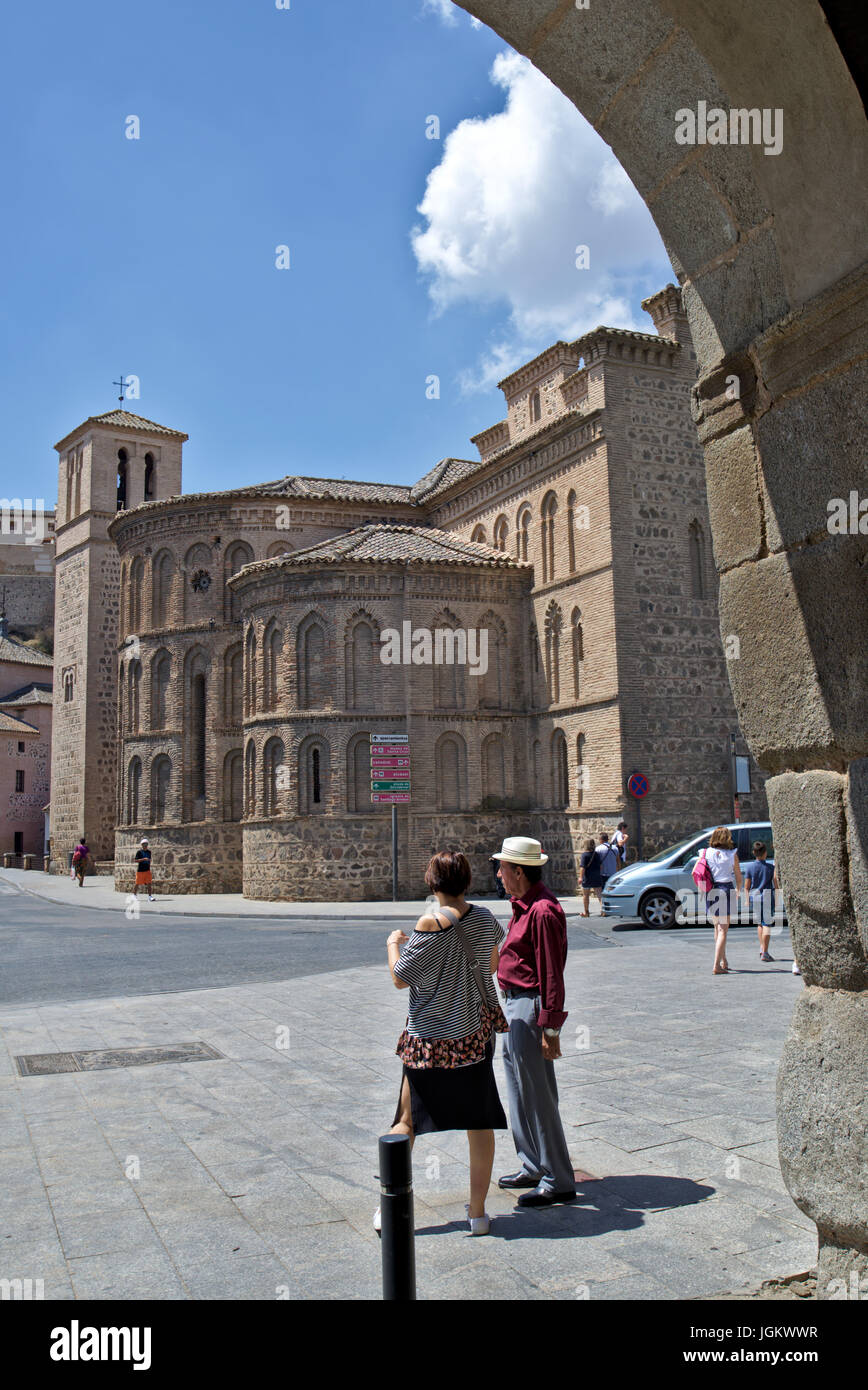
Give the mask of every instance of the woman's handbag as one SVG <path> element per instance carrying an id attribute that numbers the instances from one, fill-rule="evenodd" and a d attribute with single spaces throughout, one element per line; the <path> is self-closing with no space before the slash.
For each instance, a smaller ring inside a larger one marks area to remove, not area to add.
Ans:
<path id="1" fill-rule="evenodd" d="M 466 934 L 461 924 L 461 920 L 452 908 L 439 907 L 432 911 L 443 913 L 451 920 L 462 951 L 469 965 L 483 1008 L 483 1019 L 491 1018 L 493 1031 L 500 1033 L 509 1032 L 509 1024 L 498 1002 L 493 1010 L 485 991 L 484 982 L 478 960 L 473 954 Z"/>

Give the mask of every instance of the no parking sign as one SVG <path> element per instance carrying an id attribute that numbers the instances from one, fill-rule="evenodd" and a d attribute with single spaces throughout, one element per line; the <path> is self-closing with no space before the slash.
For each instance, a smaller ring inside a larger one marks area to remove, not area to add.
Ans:
<path id="1" fill-rule="evenodd" d="M 636 801 L 637 837 L 637 850 L 640 860 L 642 855 L 641 800 L 649 793 L 649 785 L 648 778 L 640 772 L 632 772 L 627 781 L 627 791 Z"/>

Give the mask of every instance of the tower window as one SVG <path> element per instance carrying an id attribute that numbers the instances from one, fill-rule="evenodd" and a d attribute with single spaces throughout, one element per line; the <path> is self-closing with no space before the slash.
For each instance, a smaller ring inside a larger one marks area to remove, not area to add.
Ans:
<path id="1" fill-rule="evenodd" d="M 118 451 L 117 488 L 117 512 L 125 509 L 127 505 L 127 472 L 128 458 L 127 451 L 123 448 Z"/>
<path id="2" fill-rule="evenodd" d="M 25 774 L 23 770 L 16 770 L 15 779 L 15 790 L 18 794 L 24 792 L 25 788 L 24 782 Z"/>
<path id="3" fill-rule="evenodd" d="M 154 459 L 151 453 L 145 454 L 144 469 L 144 501 L 154 500 Z"/>

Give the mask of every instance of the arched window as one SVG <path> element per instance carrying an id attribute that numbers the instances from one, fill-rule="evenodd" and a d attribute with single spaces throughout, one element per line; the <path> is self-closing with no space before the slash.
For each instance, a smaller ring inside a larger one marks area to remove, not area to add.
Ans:
<path id="1" fill-rule="evenodd" d="M 446 733 L 440 738 L 435 746 L 435 776 L 437 800 L 437 809 L 443 811 L 461 811 L 466 809 L 466 746 L 462 737 L 455 733 Z"/>
<path id="2" fill-rule="evenodd" d="M 243 660 L 242 645 L 238 643 L 226 651 L 224 658 L 224 724 L 230 728 L 240 728 L 243 717 L 243 703 L 242 699 L 243 683 Z"/>
<path id="3" fill-rule="evenodd" d="M 434 708 L 438 710 L 464 709 L 466 701 L 466 691 L 465 678 L 466 674 L 467 634 L 455 614 L 446 611 L 436 618 L 434 628 Z M 459 658 L 464 655 L 464 664 Z"/>
<path id="4" fill-rule="evenodd" d="M 486 536 L 485 527 L 480 524 L 474 527 L 471 537 L 471 542 L 486 544 Z"/>
<path id="5" fill-rule="evenodd" d="M 495 548 L 501 551 L 506 551 L 508 538 L 508 521 L 505 515 L 501 515 L 495 522 L 493 536 L 493 543 Z"/>
<path id="6" fill-rule="evenodd" d="M 153 456 L 150 452 L 145 454 L 144 465 L 144 489 L 143 496 L 145 502 L 155 499 L 155 464 Z"/>
<path id="7" fill-rule="evenodd" d="M 371 794 L 370 763 L 370 733 L 359 733 L 350 740 L 347 751 L 347 809 L 351 812 L 368 812 L 372 809 Z"/>
<path id="8" fill-rule="evenodd" d="M 127 790 L 126 823 L 131 826 L 139 823 L 142 764 L 138 757 L 133 757 L 128 766 Z"/>
<path id="9" fill-rule="evenodd" d="M 255 818 L 256 814 L 256 751 L 254 742 L 251 738 L 247 743 L 245 753 L 245 814 L 247 818 Z"/>
<path id="10" fill-rule="evenodd" d="M 322 738 L 315 738 L 304 741 L 299 752 L 299 813 L 304 814 L 319 814 L 327 811 L 330 792 L 330 751 L 327 743 Z"/>
<path id="11" fill-rule="evenodd" d="M 477 642 L 481 644 L 483 632 L 486 634 L 487 652 L 487 668 L 481 677 L 469 677 L 470 689 L 478 688 L 480 709 L 500 709 L 507 706 L 507 638 L 505 624 L 490 610 L 478 621 L 477 628 L 478 635 Z M 481 655 L 481 645 L 477 645 L 477 655 Z"/>
<path id="12" fill-rule="evenodd" d="M 492 733 L 484 741 L 482 747 L 482 782 L 483 798 L 502 799 L 506 796 L 506 764 L 504 738 L 500 733 Z"/>
<path id="13" fill-rule="evenodd" d="M 376 630 L 372 619 L 364 616 L 352 621 L 345 642 L 347 705 L 349 709 L 372 709 L 376 707 L 379 690 L 379 680 L 381 672 Z"/>
<path id="14" fill-rule="evenodd" d="M 255 630 L 252 624 L 248 627 L 245 646 L 245 661 L 244 666 L 245 696 L 244 703 L 246 716 L 255 715 L 257 708 L 257 644 Z"/>
<path id="15" fill-rule="evenodd" d="M 584 801 L 584 792 L 589 786 L 589 776 L 586 761 L 586 738 L 585 734 L 578 734 L 577 739 L 577 783 L 576 806 L 582 808 Z"/>
<path id="16" fill-rule="evenodd" d="M 551 747 L 552 804 L 555 809 L 565 809 L 569 804 L 568 754 L 566 738 L 562 730 L 555 730 L 552 736 Z"/>
<path id="17" fill-rule="evenodd" d="M 185 730 L 185 821 L 200 821 L 206 819 L 206 757 L 208 718 L 207 701 L 208 655 L 199 647 L 188 654 L 185 665 L 184 700 Z"/>
<path id="18" fill-rule="evenodd" d="M 171 677 L 171 657 L 167 651 L 161 651 L 153 659 L 151 669 L 151 719 L 150 723 L 152 731 L 166 729 L 167 719 L 168 694 Z"/>
<path id="19" fill-rule="evenodd" d="M 277 707 L 280 697 L 280 679 L 283 645 L 283 636 L 279 628 L 272 621 L 266 630 L 263 643 L 263 709 L 272 710 Z"/>
<path id="20" fill-rule="evenodd" d="M 572 575 L 576 570 L 575 518 L 575 510 L 577 499 L 575 491 L 571 490 L 568 495 L 567 504 L 568 559 L 569 571 Z"/>
<path id="21" fill-rule="evenodd" d="M 228 580 L 242 568 L 254 561 L 254 553 L 252 548 L 247 542 L 237 541 L 229 545 L 224 554 L 224 618 L 228 621 L 237 621 L 241 615 L 239 598 L 227 585 Z"/>
<path id="22" fill-rule="evenodd" d="M 134 660 L 127 665 L 127 727 L 130 732 L 138 733 L 140 727 L 140 713 L 141 677 L 142 669 L 140 661 Z"/>
<path id="23" fill-rule="evenodd" d="M 174 575 L 174 556 L 167 550 L 163 550 L 154 559 L 152 573 L 152 626 L 157 629 L 168 626 L 171 621 L 172 591 Z"/>
<path id="24" fill-rule="evenodd" d="M 556 704 L 560 699 L 560 669 L 559 665 L 560 639 L 563 623 L 560 607 L 552 601 L 547 608 L 545 622 L 546 666 L 546 675 L 549 701 Z"/>
<path id="25" fill-rule="evenodd" d="M 212 560 L 210 548 L 201 542 L 190 547 L 184 558 L 183 573 L 183 609 L 186 621 L 199 621 L 213 612 L 215 588 L 215 575 L 212 570 Z"/>
<path id="26" fill-rule="evenodd" d="M 117 505 L 115 509 L 119 512 L 127 507 L 128 461 L 128 455 L 126 449 L 122 448 L 118 450 L 117 479 Z"/>
<path id="27" fill-rule="evenodd" d="M 298 708 L 303 709 L 323 709 L 327 703 L 326 640 L 325 627 L 315 615 L 309 615 L 299 626 L 296 644 L 296 659 L 298 686 Z"/>
<path id="28" fill-rule="evenodd" d="M 168 756 L 160 755 L 153 762 L 151 773 L 151 819 L 154 824 L 162 823 L 168 819 L 168 801 L 171 776 L 171 762 Z"/>
<path id="29" fill-rule="evenodd" d="M 276 558 L 284 554 L 291 552 L 294 548 L 288 539 L 286 540 L 279 540 L 271 542 L 268 547 L 266 553 L 266 559 Z"/>
<path id="30" fill-rule="evenodd" d="M 696 599 L 704 599 L 708 596 L 705 578 L 705 552 L 703 528 L 698 520 L 694 520 L 689 526 L 689 553 L 691 596 Z"/>
<path id="31" fill-rule="evenodd" d="M 580 609 L 574 608 L 571 617 L 571 638 L 574 692 L 574 697 L 577 701 L 580 697 L 581 681 L 581 667 L 584 657 L 582 616 Z"/>
<path id="32" fill-rule="evenodd" d="M 263 815 L 270 817 L 280 815 L 282 803 L 281 793 L 286 789 L 286 765 L 284 743 L 277 737 L 267 740 L 263 755 Z"/>
<path id="33" fill-rule="evenodd" d="M 538 806 L 543 805 L 543 783 L 542 750 L 541 742 L 537 738 L 534 742 L 532 752 L 533 796 L 534 804 Z"/>
<path id="34" fill-rule="evenodd" d="M 140 633 L 142 624 L 142 598 L 144 574 L 144 562 L 141 556 L 136 556 L 132 561 L 129 574 L 129 599 L 127 635 Z"/>
<path id="35" fill-rule="evenodd" d="M 530 396 L 529 401 L 529 420 L 530 424 L 538 423 L 541 419 L 541 399 L 539 390 L 535 390 Z"/>
<path id="36" fill-rule="evenodd" d="M 528 561 L 529 539 L 532 512 L 529 506 L 525 506 L 518 513 L 516 528 L 516 558 L 522 561 Z"/>
<path id="37" fill-rule="evenodd" d="M 543 583 L 551 582 L 554 578 L 555 571 L 554 562 L 554 520 L 558 507 L 556 495 L 550 491 L 543 500 L 541 511 L 541 529 L 542 573 Z"/>
<path id="38" fill-rule="evenodd" d="M 241 820 L 243 815 L 243 757 L 240 749 L 234 749 L 225 755 L 223 773 L 223 820 L 236 822 Z"/>

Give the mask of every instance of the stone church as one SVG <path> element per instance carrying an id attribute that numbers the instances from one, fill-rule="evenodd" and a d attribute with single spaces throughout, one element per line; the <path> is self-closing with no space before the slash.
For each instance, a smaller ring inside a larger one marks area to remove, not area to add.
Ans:
<path id="1" fill-rule="evenodd" d="M 431 852 L 451 845 L 468 853 L 479 891 L 490 886 L 489 854 L 507 834 L 528 833 L 544 842 L 556 891 L 574 892 L 583 840 L 625 818 L 636 842 L 636 806 L 625 787 L 634 770 L 649 779 L 641 814 L 644 856 L 704 826 L 732 819 L 731 736 L 738 728 L 722 650 L 702 455 L 689 405 L 697 365 L 679 290 L 671 285 L 644 302 L 657 333 L 600 327 L 573 342 L 558 342 L 502 381 L 506 417 L 474 437 L 479 459 L 443 459 L 410 486 L 292 476 L 217 493 L 182 493 L 182 433 L 121 410 L 88 419 L 59 442 L 51 820 L 55 867 L 62 871 L 77 836 L 86 830 L 94 856 L 124 890 L 133 885 L 133 855 L 143 834 L 153 846 L 156 892 L 240 891 L 256 899 L 373 900 L 391 897 L 391 816 L 371 799 L 370 744 L 373 731 L 409 735 L 412 799 L 399 807 L 399 897 L 424 896 L 422 873 Z M 440 659 L 383 663 L 388 634 L 437 634 Z M 763 777 L 751 762 L 751 793 L 740 798 L 742 819 L 766 816 Z M 486 663 L 450 662 L 467 634 L 486 634 Z"/>

